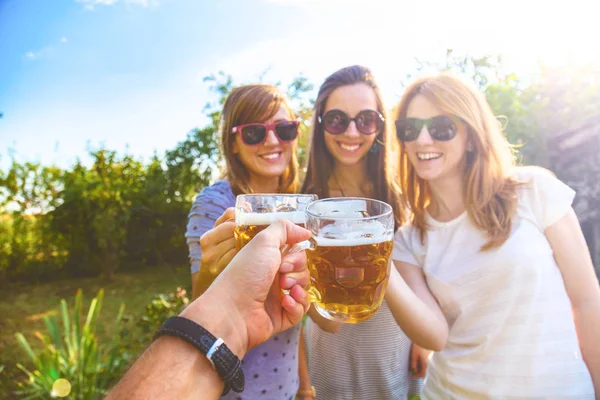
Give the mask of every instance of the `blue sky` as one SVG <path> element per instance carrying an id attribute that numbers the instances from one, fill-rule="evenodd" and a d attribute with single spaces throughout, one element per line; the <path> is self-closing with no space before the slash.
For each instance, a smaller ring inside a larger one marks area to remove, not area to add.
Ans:
<path id="1" fill-rule="evenodd" d="M 317 85 L 330 73 L 351 63 L 362 63 L 373 68 L 390 103 L 401 94 L 400 80 L 414 68 L 414 57 L 441 59 L 447 46 L 477 55 L 492 52 L 504 52 L 509 68 L 527 75 L 534 71 L 537 58 L 550 62 L 572 57 L 589 57 L 592 38 L 600 36 L 592 12 L 587 12 L 585 2 L 558 3 L 551 8 L 542 1 L 521 2 L 510 0 L 495 2 L 425 0 L 411 3 L 376 0 L 201 0 L 0 0 L 0 109 L 5 115 L 0 121 L 0 166 L 6 166 L 10 147 L 20 160 L 37 160 L 66 167 L 85 155 L 88 144 L 94 147 L 101 145 L 147 158 L 155 149 L 161 153 L 183 139 L 190 129 L 203 125 L 202 106 L 213 97 L 201 77 L 222 70 L 232 75 L 238 83 L 256 81 L 261 73 L 268 69 L 265 82 L 288 81 L 301 72 Z"/>

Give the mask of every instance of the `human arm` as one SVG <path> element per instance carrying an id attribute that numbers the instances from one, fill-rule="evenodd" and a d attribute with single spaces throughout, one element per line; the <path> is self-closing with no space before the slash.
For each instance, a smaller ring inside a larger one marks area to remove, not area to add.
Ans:
<path id="1" fill-rule="evenodd" d="M 562 275 L 567 293 L 571 302 L 575 324 L 582 355 L 592 377 L 596 393 L 600 393 L 600 347 L 598 343 L 600 336 L 600 288 L 594 270 L 589 251 L 575 212 L 571 208 L 565 215 L 556 222 L 546 228 L 544 232 L 552 248 L 556 262 Z"/>
<path id="2" fill-rule="evenodd" d="M 311 384 L 308 367 L 308 361 L 306 356 L 303 330 L 301 327 L 300 333 L 298 354 L 298 358 L 299 388 L 295 400 L 310 400 L 316 397 L 312 395 L 313 393 L 313 387 Z"/>
<path id="3" fill-rule="evenodd" d="M 235 355 L 242 358 L 248 350 L 265 341 L 270 337 L 299 323 L 309 304 L 308 294 L 301 288 L 308 283 L 308 273 L 302 252 L 281 257 L 280 248 L 285 244 L 292 244 L 310 238 L 309 232 L 286 221 L 280 221 L 261 232 L 232 261 L 205 293 L 187 307 L 180 315 L 201 325 L 215 336 L 220 337 Z M 107 399 L 152 399 L 171 398 L 184 399 L 199 398 L 218 399 L 223 389 L 223 383 L 206 357 L 185 341 L 171 337 L 161 337 L 153 343 L 110 393 Z M 279 273 L 281 268 L 292 272 L 297 278 L 290 287 L 289 274 Z M 281 289 L 289 289 L 289 294 L 283 295 Z"/>
<path id="4" fill-rule="evenodd" d="M 447 322 L 436 300 L 429 289 L 423 272 L 418 266 L 399 261 L 393 261 L 396 268 L 392 268 L 385 299 L 391 312 L 399 326 L 414 343 L 426 349 L 438 351 L 445 347 L 449 330 Z"/>

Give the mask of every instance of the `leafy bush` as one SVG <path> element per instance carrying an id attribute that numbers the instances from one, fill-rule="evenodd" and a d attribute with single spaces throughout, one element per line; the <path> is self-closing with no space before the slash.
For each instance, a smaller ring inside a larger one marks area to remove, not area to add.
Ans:
<path id="1" fill-rule="evenodd" d="M 43 348 L 36 353 L 21 333 L 16 334 L 17 341 L 34 364 L 33 372 L 20 364 L 16 366 L 28 375 L 28 380 L 18 384 L 19 390 L 15 393 L 27 399 L 56 397 L 56 384 L 59 379 L 69 381 L 71 388 L 69 399 L 97 399 L 106 395 L 110 386 L 119 378 L 128 365 L 118 356 L 120 335 L 114 335 L 111 344 L 99 343 L 96 333 L 96 325 L 102 306 L 104 292 L 102 288 L 91 302 L 84 321 L 83 316 L 83 297 L 80 289 L 76 294 L 74 307 L 70 313 L 66 302 L 63 298 L 60 303 L 61 325 L 54 316 L 44 318 L 47 333 L 36 332 L 36 337 L 43 343 Z M 124 305 L 122 304 L 116 317 L 114 330 L 118 330 L 124 310 Z"/>
<path id="2" fill-rule="evenodd" d="M 125 323 L 123 328 L 120 333 L 122 346 L 122 357 L 129 360 L 136 356 L 150 344 L 155 333 L 158 329 L 169 317 L 178 315 L 189 302 L 187 295 L 186 290 L 178 287 L 175 292 L 164 294 L 158 294 L 153 297 L 149 304 L 146 305 L 144 313 L 138 317 L 134 317 L 128 316 L 124 317 Z"/>

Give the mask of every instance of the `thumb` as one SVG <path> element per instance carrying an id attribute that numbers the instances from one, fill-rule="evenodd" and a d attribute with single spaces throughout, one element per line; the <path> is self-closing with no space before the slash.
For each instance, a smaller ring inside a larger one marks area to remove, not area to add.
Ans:
<path id="1" fill-rule="evenodd" d="M 286 220 L 281 220 L 272 224 L 262 232 L 267 236 L 274 239 L 277 238 L 279 247 L 282 247 L 286 244 L 294 244 L 309 239 L 311 236 L 311 232 Z"/>

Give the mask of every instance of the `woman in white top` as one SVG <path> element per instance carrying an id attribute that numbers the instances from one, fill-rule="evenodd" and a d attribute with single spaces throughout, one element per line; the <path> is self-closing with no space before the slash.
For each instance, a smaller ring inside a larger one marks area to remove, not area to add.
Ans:
<path id="1" fill-rule="evenodd" d="M 396 111 L 396 131 L 401 144 L 401 185 L 413 212 L 412 221 L 397 232 L 393 257 L 399 274 L 393 272 L 385 298 L 400 327 L 417 345 L 438 351 L 430 360 L 422 399 L 594 399 L 594 387 L 600 396 L 600 289 L 577 218 L 571 207 L 574 192 L 547 171 L 536 167 L 515 167 L 512 151 L 482 93 L 453 76 L 441 75 L 416 81 L 406 91 Z"/>

